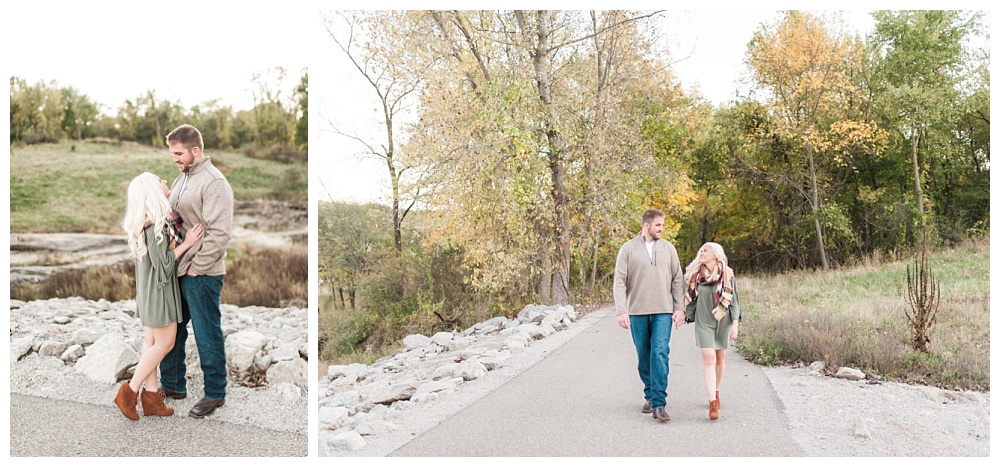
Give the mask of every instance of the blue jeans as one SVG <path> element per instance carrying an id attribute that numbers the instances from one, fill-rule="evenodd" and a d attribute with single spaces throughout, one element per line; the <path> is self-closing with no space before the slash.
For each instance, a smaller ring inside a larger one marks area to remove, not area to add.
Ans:
<path id="1" fill-rule="evenodd" d="M 164 390 L 176 393 L 186 393 L 186 363 L 185 346 L 188 334 L 187 323 L 191 322 L 195 337 L 201 366 L 204 376 L 204 396 L 210 399 L 221 400 L 226 397 L 227 371 L 224 340 L 221 324 L 220 302 L 223 285 L 223 276 L 190 276 L 186 275 L 179 278 L 183 318 L 182 322 L 178 323 L 175 345 L 160 363 L 161 383 Z"/>
<path id="2" fill-rule="evenodd" d="M 669 371 L 669 343 L 673 326 L 672 319 L 672 313 L 660 313 L 660 314 L 629 316 L 631 333 L 638 357 L 638 371 L 644 386 L 645 400 L 650 401 L 653 408 L 665 407 L 667 394 L 666 390 Z"/>

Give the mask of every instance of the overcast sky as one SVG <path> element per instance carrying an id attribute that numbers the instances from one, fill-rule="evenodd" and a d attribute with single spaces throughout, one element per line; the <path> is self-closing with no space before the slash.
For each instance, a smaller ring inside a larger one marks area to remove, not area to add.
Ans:
<path id="1" fill-rule="evenodd" d="M 270 2 L 263 8 L 227 2 L 196 2 L 189 0 L 158 2 L 97 1 L 93 2 L 57 2 L 38 0 L 9 2 L 3 7 L 3 71 L 6 76 L 18 76 L 33 84 L 40 80 L 56 80 L 60 87 L 74 87 L 113 113 L 127 99 L 133 99 L 152 89 L 158 98 L 179 102 L 187 108 L 215 98 L 240 109 L 250 109 L 254 103 L 250 90 L 254 74 L 279 65 L 288 72 L 284 88 L 292 89 L 311 58 L 311 35 L 305 26 L 316 9 L 293 2 L 279 3 Z"/>

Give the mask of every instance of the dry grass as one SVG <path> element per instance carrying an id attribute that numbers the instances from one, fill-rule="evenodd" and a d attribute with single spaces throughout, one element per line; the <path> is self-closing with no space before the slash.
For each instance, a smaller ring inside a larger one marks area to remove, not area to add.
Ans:
<path id="1" fill-rule="evenodd" d="M 935 252 L 930 257 L 930 264 L 941 285 L 941 306 L 926 354 L 913 350 L 905 313 L 906 259 L 891 262 L 876 258 L 861 262 L 853 268 L 824 272 L 794 272 L 780 275 L 744 278 L 739 285 L 745 317 L 737 347 L 742 355 L 760 364 L 805 364 L 822 359 L 832 371 L 841 366 L 858 368 L 876 378 L 923 383 L 949 388 L 989 390 L 989 245 L 986 239 L 970 242 L 957 248 Z"/>
<path id="2" fill-rule="evenodd" d="M 245 252 L 229 251 L 231 260 L 227 267 L 222 296 L 222 303 L 243 306 L 286 307 L 292 305 L 306 308 L 308 297 L 307 282 L 308 268 L 308 257 L 305 246 L 297 246 L 287 249 L 262 249 Z M 54 273 L 45 280 L 35 284 L 26 284 L 11 288 L 11 298 L 21 300 L 39 300 L 53 298 L 80 297 L 90 300 L 105 299 L 111 301 L 127 300 L 135 298 L 134 262 L 124 261 L 118 265 L 66 270 Z"/>
<path id="3" fill-rule="evenodd" d="M 227 266 L 226 283 L 222 293 L 222 302 L 239 306 L 249 306 L 254 305 L 272 307 L 286 307 L 291 306 L 306 307 L 308 299 L 308 255 L 306 246 L 300 245 L 282 249 L 255 249 L 242 253 Z"/>
<path id="4" fill-rule="evenodd" d="M 54 273 L 45 280 L 35 284 L 25 284 L 11 288 L 11 298 L 26 301 L 53 298 L 80 297 L 90 300 L 97 300 L 101 298 L 111 301 L 127 300 L 135 298 L 134 264 L 131 260 L 111 266 L 106 266 L 83 269 L 68 269 Z"/>

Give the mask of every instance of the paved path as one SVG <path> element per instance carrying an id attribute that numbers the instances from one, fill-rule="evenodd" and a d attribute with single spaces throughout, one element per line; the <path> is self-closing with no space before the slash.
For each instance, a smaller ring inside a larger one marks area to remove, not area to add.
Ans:
<path id="1" fill-rule="evenodd" d="M 308 454 L 307 439 L 304 435 L 216 421 L 209 418 L 198 420 L 179 413 L 169 417 L 142 417 L 137 422 L 126 419 L 112 406 L 91 404 L 10 393 L 10 456 L 151 456 L 155 457 L 246 456 L 304 456 Z"/>
<path id="2" fill-rule="evenodd" d="M 543 360 L 512 380 L 390 454 L 396 456 L 802 456 L 804 452 L 791 438 L 781 404 L 768 380 L 761 370 L 730 351 L 720 397 L 722 404 L 719 421 L 708 420 L 707 398 L 701 373 L 700 355 L 694 343 L 693 323 L 674 331 L 671 342 L 667 411 L 673 420 L 661 424 L 639 410 L 643 401 L 642 386 L 636 370 L 636 357 L 629 332 L 619 328 L 609 309 L 594 312 L 606 315 Z"/>

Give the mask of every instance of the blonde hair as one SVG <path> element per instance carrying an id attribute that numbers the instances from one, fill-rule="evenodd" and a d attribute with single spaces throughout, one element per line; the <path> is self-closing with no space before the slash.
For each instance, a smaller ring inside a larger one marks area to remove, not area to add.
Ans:
<path id="1" fill-rule="evenodd" d="M 728 267 L 728 261 L 723 248 L 720 244 L 712 242 L 707 242 L 697 251 L 701 252 L 701 248 L 709 247 L 715 255 L 718 261 L 722 264 L 724 269 Z M 700 255 L 696 253 L 694 260 L 685 268 L 685 281 L 690 281 L 691 277 L 697 273 L 701 265 L 700 259 Z"/>
<path id="2" fill-rule="evenodd" d="M 163 233 L 164 228 L 171 214 L 171 209 L 168 201 L 162 190 L 159 177 L 149 172 L 145 172 L 136 177 L 130 182 L 127 192 L 127 203 L 125 215 L 121 225 L 127 236 L 127 241 L 130 251 L 130 257 L 141 258 L 147 254 L 148 250 L 145 241 L 143 231 L 147 223 L 152 223 L 154 228 L 156 244 L 165 241 Z"/>

